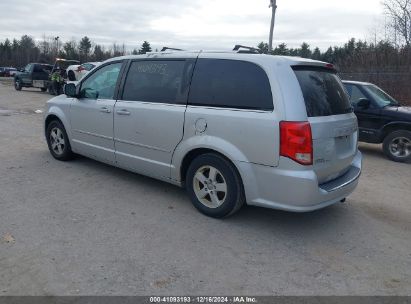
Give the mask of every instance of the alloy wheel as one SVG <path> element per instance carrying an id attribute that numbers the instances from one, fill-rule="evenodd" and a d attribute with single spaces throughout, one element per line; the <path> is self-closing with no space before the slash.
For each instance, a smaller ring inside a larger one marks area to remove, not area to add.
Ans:
<path id="1" fill-rule="evenodd" d="M 390 151 L 394 156 L 404 158 L 410 156 L 411 152 L 411 142 L 408 138 L 404 137 L 395 137 L 391 142 L 389 146 Z"/>
<path id="2" fill-rule="evenodd" d="M 193 179 L 193 186 L 194 192 L 197 198 L 201 203 L 207 207 L 212 208 L 218 208 L 224 203 L 227 196 L 227 184 L 225 178 L 219 170 L 212 166 L 207 165 L 199 168 L 196 172 Z"/>
<path id="3" fill-rule="evenodd" d="M 51 147 L 53 151 L 56 155 L 62 155 L 64 151 L 65 147 L 65 142 L 64 135 L 61 129 L 56 127 L 52 129 L 50 133 L 50 141 Z"/>

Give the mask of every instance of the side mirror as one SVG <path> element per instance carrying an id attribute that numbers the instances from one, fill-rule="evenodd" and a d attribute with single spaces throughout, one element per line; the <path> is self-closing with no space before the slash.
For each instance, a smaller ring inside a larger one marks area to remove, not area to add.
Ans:
<path id="1" fill-rule="evenodd" d="M 370 103 L 371 103 L 369 99 L 365 98 L 361 98 L 361 100 L 360 98 L 356 105 L 359 108 L 364 109 L 368 109 L 370 107 Z"/>
<path id="2" fill-rule="evenodd" d="M 69 97 L 73 97 L 73 98 L 77 97 L 77 89 L 75 84 L 73 83 L 67 83 L 64 87 L 64 94 L 68 96 Z"/>

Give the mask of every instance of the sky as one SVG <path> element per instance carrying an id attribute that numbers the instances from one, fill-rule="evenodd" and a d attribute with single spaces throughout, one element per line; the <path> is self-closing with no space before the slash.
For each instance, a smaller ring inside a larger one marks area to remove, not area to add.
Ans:
<path id="1" fill-rule="evenodd" d="M 125 43 L 128 48 L 138 48 L 144 40 L 149 41 L 154 49 L 165 46 L 196 50 L 201 49 L 230 49 L 236 44 L 255 46 L 262 41 L 268 41 L 271 10 L 268 6 L 269 0 L 105 0 L 0 0 L 0 40 L 7 38 L 18 38 L 26 34 L 39 41 L 43 36 L 58 36 L 64 41 L 88 36 L 93 42 L 109 46 L 115 42 L 119 44 Z M 296 47 L 305 41 L 313 47 L 318 46 L 323 50 L 332 45 L 341 45 L 352 37 L 370 40 L 376 32 L 381 36 L 381 25 L 384 21 L 382 4 L 380 0 L 277 0 L 277 10 L 273 44 L 285 43 L 291 47 Z"/>

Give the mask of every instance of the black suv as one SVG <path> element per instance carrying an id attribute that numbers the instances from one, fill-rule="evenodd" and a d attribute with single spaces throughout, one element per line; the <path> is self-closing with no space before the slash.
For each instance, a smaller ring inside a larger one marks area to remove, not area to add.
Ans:
<path id="1" fill-rule="evenodd" d="M 395 99 L 373 84 L 361 82 L 349 81 L 343 81 L 348 93 L 358 119 L 359 127 L 359 140 L 368 143 L 383 143 L 383 149 L 385 154 L 392 160 L 402 162 L 411 160 L 411 107 L 401 106 Z"/>

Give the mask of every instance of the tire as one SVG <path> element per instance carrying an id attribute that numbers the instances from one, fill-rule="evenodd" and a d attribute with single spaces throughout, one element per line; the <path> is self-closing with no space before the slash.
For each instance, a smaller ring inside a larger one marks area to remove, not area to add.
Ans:
<path id="1" fill-rule="evenodd" d="M 69 81 L 76 81 L 76 79 L 75 75 L 73 71 L 69 71 L 68 73 L 68 77 Z"/>
<path id="2" fill-rule="evenodd" d="M 405 162 L 411 160 L 411 132 L 406 130 L 397 130 L 399 131 L 394 131 L 388 134 L 385 138 L 383 142 L 383 150 L 386 156 L 390 159 L 397 162 Z"/>
<path id="3" fill-rule="evenodd" d="M 41 88 L 42 93 L 43 92 L 46 92 L 47 90 L 47 88 Z"/>
<path id="4" fill-rule="evenodd" d="M 187 171 L 186 178 L 186 188 L 189 196 L 195 208 L 205 215 L 215 218 L 221 218 L 233 214 L 240 209 L 245 202 L 245 197 L 241 179 L 236 169 L 233 164 L 224 158 L 214 153 L 208 153 L 199 156 L 192 161 Z"/>
<path id="5" fill-rule="evenodd" d="M 63 161 L 71 160 L 74 155 L 71 149 L 70 143 L 65 129 L 62 123 L 58 120 L 54 120 L 48 124 L 46 131 L 46 137 L 49 150 L 51 154 L 54 158 L 58 160 Z"/>
<path id="6" fill-rule="evenodd" d="M 20 79 L 16 78 L 14 82 L 14 84 L 15 90 L 20 91 L 22 90 L 22 84 Z"/>

